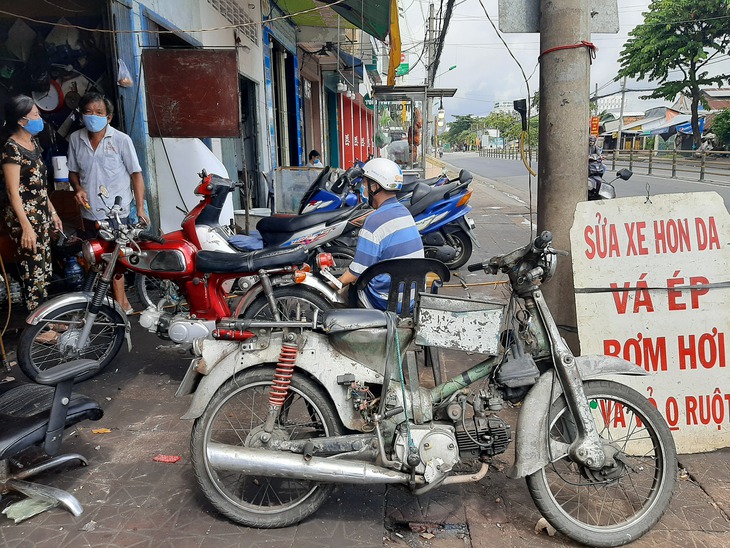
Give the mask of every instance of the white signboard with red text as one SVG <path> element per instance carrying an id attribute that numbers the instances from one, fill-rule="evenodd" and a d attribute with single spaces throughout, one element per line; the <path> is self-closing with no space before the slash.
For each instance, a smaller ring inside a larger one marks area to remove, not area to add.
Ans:
<path id="1" fill-rule="evenodd" d="M 698 192 L 578 203 L 571 233 L 571 243 L 576 295 L 577 320 L 582 354 L 604 354 L 622 357 L 653 374 L 646 377 L 623 377 L 622 381 L 640 391 L 658 408 L 669 424 L 680 452 L 699 452 L 730 446 L 730 217 L 721 197 L 715 192 Z"/>

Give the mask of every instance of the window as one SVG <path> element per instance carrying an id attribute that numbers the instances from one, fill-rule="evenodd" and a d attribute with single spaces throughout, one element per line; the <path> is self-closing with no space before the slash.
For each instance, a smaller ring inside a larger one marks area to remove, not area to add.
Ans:
<path id="1" fill-rule="evenodd" d="M 235 25 L 242 25 L 238 29 L 255 44 L 258 44 L 258 25 L 250 15 L 238 4 L 236 0 L 208 0 L 208 3 L 230 22 Z"/>

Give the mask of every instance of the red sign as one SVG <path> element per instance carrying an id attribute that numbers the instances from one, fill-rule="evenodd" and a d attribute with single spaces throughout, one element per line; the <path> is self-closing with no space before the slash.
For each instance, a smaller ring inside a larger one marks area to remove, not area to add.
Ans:
<path id="1" fill-rule="evenodd" d="M 593 116 L 592 118 L 591 116 L 590 133 L 591 135 L 598 136 L 600 131 L 600 117 L 598 116 Z"/>
<path id="2" fill-rule="evenodd" d="M 339 109 L 340 149 L 341 168 L 351 167 L 356 159 L 365 161 L 371 151 L 370 132 L 370 127 L 372 123 L 372 114 L 356 103 L 340 94 Z"/>

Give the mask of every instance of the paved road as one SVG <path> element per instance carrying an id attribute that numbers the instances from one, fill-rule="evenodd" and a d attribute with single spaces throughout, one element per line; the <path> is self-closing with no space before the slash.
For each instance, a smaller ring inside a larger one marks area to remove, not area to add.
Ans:
<path id="1" fill-rule="evenodd" d="M 726 207 L 730 208 L 730 169 L 726 178 L 720 178 L 716 181 L 707 181 L 703 182 L 680 179 L 673 179 L 665 174 L 655 175 L 646 175 L 641 173 L 643 167 L 637 167 L 633 177 L 628 181 L 618 180 L 615 184 L 618 197 L 631 196 L 646 196 L 648 184 L 650 195 L 658 194 L 692 192 L 714 191 L 721 195 L 725 203 Z M 465 153 L 448 153 L 443 155 L 443 161 L 457 167 L 467 169 L 476 175 L 487 178 L 512 187 L 521 199 L 526 200 L 529 187 L 529 178 L 521 161 L 511 159 L 480 157 L 475 151 Z M 534 191 L 536 195 L 537 179 L 533 177 L 532 182 Z M 608 171 L 606 180 L 611 180 L 613 171 Z M 627 166 L 617 163 L 617 169 Z M 607 162 L 609 169 L 611 164 Z"/>

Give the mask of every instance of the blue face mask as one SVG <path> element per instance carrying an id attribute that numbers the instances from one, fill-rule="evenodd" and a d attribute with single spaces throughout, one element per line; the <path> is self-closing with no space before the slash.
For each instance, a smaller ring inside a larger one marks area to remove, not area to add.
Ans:
<path id="1" fill-rule="evenodd" d="M 103 116 L 95 115 L 91 115 L 83 114 L 83 120 L 84 124 L 88 131 L 94 133 L 98 132 L 104 129 L 107 125 L 108 121 L 107 117 Z"/>
<path id="2" fill-rule="evenodd" d="M 41 117 L 36 119 L 24 118 L 29 121 L 24 128 L 27 131 L 33 136 L 37 135 L 39 133 L 43 130 L 44 126 L 44 121 Z"/>

